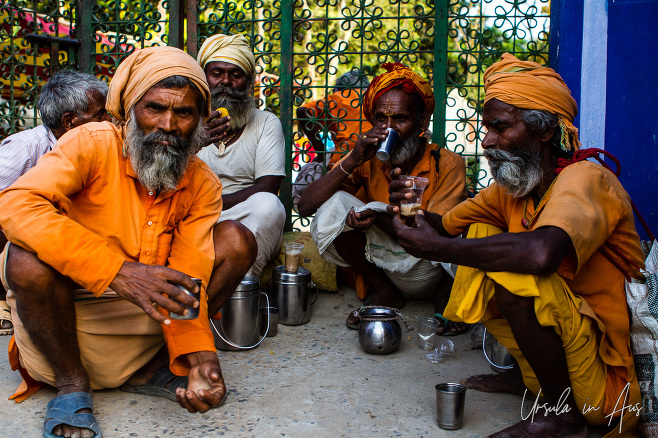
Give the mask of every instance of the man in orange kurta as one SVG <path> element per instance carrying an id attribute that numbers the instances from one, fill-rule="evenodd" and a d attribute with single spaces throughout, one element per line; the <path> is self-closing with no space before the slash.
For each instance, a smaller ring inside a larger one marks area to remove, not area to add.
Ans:
<path id="1" fill-rule="evenodd" d="M 434 97 L 428 82 L 405 66 L 397 63 L 383 65 L 388 71 L 375 78 L 366 91 L 363 105 L 364 113 L 373 127 L 360 137 L 352 151 L 337 164 L 328 174 L 311 184 L 304 192 L 298 204 L 299 215 L 308 216 L 318 211 L 311 225 L 311 232 L 323 257 L 342 266 L 352 266 L 371 287 L 366 303 L 399 308 L 403 306 L 406 298 L 434 298 L 439 282 L 452 280 L 440 265 L 412 257 L 395 247 L 396 236 L 391 226 L 391 215 L 378 208 L 387 206 L 392 167 L 401 167 L 403 174 L 430 179 L 422 198 L 422 207 L 442 215 L 465 198 L 465 164 L 459 155 L 433 144 L 429 144 L 423 134 L 427 128 L 434 108 Z M 388 161 L 384 162 L 374 157 L 379 144 L 388 135 L 387 127 L 400 134 Z M 361 208 L 364 204 L 353 196 L 362 188 L 369 206 L 364 210 L 356 212 L 351 208 Z M 353 329 L 357 315 L 349 315 L 347 323 Z"/>
<path id="2" fill-rule="evenodd" d="M 441 217 L 428 212 L 417 217 L 415 229 L 393 220 L 402 246 L 413 255 L 460 264 L 444 316 L 469 323 L 480 321 L 519 362 L 513 370 L 496 376 L 474 376 L 461 382 L 468 387 L 489 392 L 503 391 L 524 394 L 526 398 L 545 397 L 532 409 L 522 411 L 521 422 L 493 436 L 587 436 L 587 424 L 607 428 L 610 435 L 632 434 L 641 409 L 639 388 L 630 347 L 630 324 L 624 289 L 625 276 L 639 278 L 643 259 L 629 196 L 612 172 L 597 164 L 582 160 L 590 155 L 579 150 L 577 131 L 572 124 L 578 108 L 565 83 L 553 70 L 506 54 L 486 71 L 483 125 L 488 129 L 482 143 L 495 183 Z M 390 211 L 398 211 L 397 201 L 404 196 L 402 182 L 393 182 Z M 450 239 L 445 237 L 456 236 L 468 229 L 468 239 Z"/>
<path id="3" fill-rule="evenodd" d="M 16 326 L 9 353 L 12 369 L 19 369 L 25 381 L 14 396 L 19 402 L 45 383 L 58 389 L 58 396 L 49 403 L 44 433 L 59 435 L 69 428 L 88 429 L 98 435 L 101 429 L 93 416 L 91 390 L 121 386 L 127 391 L 170 398 L 191 412 L 203 412 L 220 404 L 226 393 L 207 316 L 215 314 L 254 260 L 256 248 L 252 233 L 235 223 L 215 225 L 221 211 L 221 183 L 207 166 L 195 156 L 196 149 L 208 139 L 204 121 L 209 113 L 209 91 L 203 71 L 192 57 L 172 47 L 155 47 L 138 51 L 123 61 L 109 87 L 107 109 L 117 122 L 91 123 L 69 132 L 58 141 L 58 148 L 43 156 L 38 165 L 0 194 L 0 225 L 11 243 L 3 256 L 2 274 Z M 185 315 L 196 309 L 199 315 L 194 319 L 173 319 L 172 313 Z M 182 290 L 200 293 L 198 301 Z"/>

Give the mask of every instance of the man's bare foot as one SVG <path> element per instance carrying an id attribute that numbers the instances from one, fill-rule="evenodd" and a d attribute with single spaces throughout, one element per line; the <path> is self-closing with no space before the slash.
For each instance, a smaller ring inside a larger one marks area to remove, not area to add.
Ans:
<path id="1" fill-rule="evenodd" d="M 437 330 L 437 335 L 443 335 L 447 332 L 449 332 L 456 335 L 464 333 L 468 331 L 471 325 L 463 322 L 458 322 L 448 321 L 446 325 L 445 322 L 441 320 L 441 324 Z"/>
<path id="2" fill-rule="evenodd" d="M 526 388 L 519 368 L 516 366 L 511 370 L 506 372 L 493 374 L 481 375 L 472 376 L 468 378 L 462 379 L 460 383 L 468 388 L 484 392 L 499 392 L 510 393 L 519 395 L 523 395 Z"/>
<path id="3" fill-rule="evenodd" d="M 490 438 L 528 438 L 526 437 L 540 438 L 544 437 L 549 438 L 557 437 L 566 438 L 587 438 L 588 432 L 586 423 L 581 415 L 577 412 L 572 411 L 558 415 L 552 413 L 544 417 L 544 412 L 540 410 L 534 417 L 530 416 L 529 418 L 499 432 L 490 435 Z M 530 412 L 523 415 L 530 415 Z"/>

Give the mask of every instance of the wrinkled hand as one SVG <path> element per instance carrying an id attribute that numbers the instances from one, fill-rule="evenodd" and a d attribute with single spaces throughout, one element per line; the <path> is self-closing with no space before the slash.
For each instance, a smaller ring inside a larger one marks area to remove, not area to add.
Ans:
<path id="1" fill-rule="evenodd" d="M 440 252 L 440 244 L 445 238 L 439 235 L 439 233 L 429 224 L 425 218 L 424 211 L 420 210 L 415 216 L 414 227 L 407 226 L 398 214 L 393 217 L 392 224 L 397 234 L 399 243 L 405 250 L 409 254 L 415 257 L 423 259 L 434 260 L 433 255 Z"/>
<path id="2" fill-rule="evenodd" d="M 192 367 L 188 379 L 188 385 L 187 389 L 177 388 L 176 393 L 177 402 L 191 413 L 198 412 L 204 413 L 214 407 L 218 406 L 226 393 L 226 389 L 216 352 L 211 352 L 203 351 L 186 355 Z"/>
<path id="3" fill-rule="evenodd" d="M 389 205 L 387 206 L 387 210 L 392 216 L 400 212 L 400 200 L 409 199 L 413 196 L 413 191 L 409 188 L 413 186 L 413 182 L 408 180 L 404 181 L 398 178 L 401 173 L 401 169 L 396 167 L 390 172 L 391 182 L 389 186 Z"/>
<path id="4" fill-rule="evenodd" d="M 229 125 L 230 115 L 223 117 L 219 117 L 220 113 L 217 111 L 213 111 L 210 113 L 210 117 L 207 122 L 207 126 L 210 137 L 210 143 L 218 144 L 222 141 L 227 138 L 227 133 Z"/>
<path id="5" fill-rule="evenodd" d="M 380 126 L 375 126 L 365 133 L 360 136 L 353 150 L 350 155 L 354 161 L 354 163 L 357 167 L 368 161 L 374 157 L 377 150 L 377 144 L 387 137 L 388 133 L 386 129 L 386 125 L 378 125 Z"/>
<path id="6" fill-rule="evenodd" d="M 195 308 L 199 306 L 199 302 L 175 285 L 178 284 L 195 293 L 199 292 L 197 285 L 189 276 L 178 271 L 160 265 L 147 265 L 137 262 L 131 262 L 125 261 L 110 285 L 111 289 L 115 291 L 118 295 L 143 309 L 146 314 L 159 323 L 168 325 L 171 321 L 164 315 L 157 310 L 156 305 L 162 308 L 176 313 L 184 314 L 188 311 L 182 304 Z"/>
<path id="7" fill-rule="evenodd" d="M 346 220 L 346 224 L 355 230 L 363 232 L 367 230 L 373 226 L 377 217 L 377 212 L 371 209 L 369 209 L 356 213 L 353 209 L 349 211 Z"/>

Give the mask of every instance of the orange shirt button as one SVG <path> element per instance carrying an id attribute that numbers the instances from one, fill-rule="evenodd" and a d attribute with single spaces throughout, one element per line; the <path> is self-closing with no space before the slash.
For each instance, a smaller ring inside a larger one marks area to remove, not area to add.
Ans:
<path id="1" fill-rule="evenodd" d="M 152 221 L 149 221 L 148 224 L 150 226 L 153 224 Z"/>

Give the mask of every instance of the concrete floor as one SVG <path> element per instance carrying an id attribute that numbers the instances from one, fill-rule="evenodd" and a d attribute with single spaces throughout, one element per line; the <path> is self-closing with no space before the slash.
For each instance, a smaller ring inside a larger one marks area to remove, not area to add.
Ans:
<path id="1" fill-rule="evenodd" d="M 105 437 L 213 437 L 217 436 L 238 437 L 370 437 L 427 437 L 432 436 L 481 437 L 518 422 L 521 416 L 521 397 L 505 394 L 489 394 L 468 390 L 463 428 L 457 431 L 443 431 L 436 424 L 435 384 L 445 382 L 457 382 L 465 376 L 492 372 L 480 351 L 473 350 L 470 335 L 447 338 L 457 343 L 461 357 L 435 365 L 425 360 L 425 352 L 417 348 L 415 331 L 403 335 L 403 344 L 397 352 L 384 356 L 368 355 L 359 346 L 357 331 L 348 330 L 344 324 L 347 313 L 360 305 L 353 290 L 335 293 L 321 292 L 314 307 L 311 322 L 300 326 L 280 326 L 278 335 L 267 339 L 256 349 L 239 352 L 219 352 L 220 363 L 229 389 L 229 397 L 223 406 L 206 414 L 190 414 L 167 399 L 124 393 L 118 390 L 95 391 L 95 414 Z M 19 373 L 11 371 L 6 360 L 0 360 L 0 392 L 5 395 L 0 403 L 0 437 L 42 437 L 42 427 L 47 402 L 55 396 L 55 390 L 43 389 L 20 405 L 6 399 L 20 383 Z M 411 318 L 433 314 L 430 302 L 411 302 L 402 311 Z M 6 352 L 9 336 L 0 338 L 0 347 Z"/>

